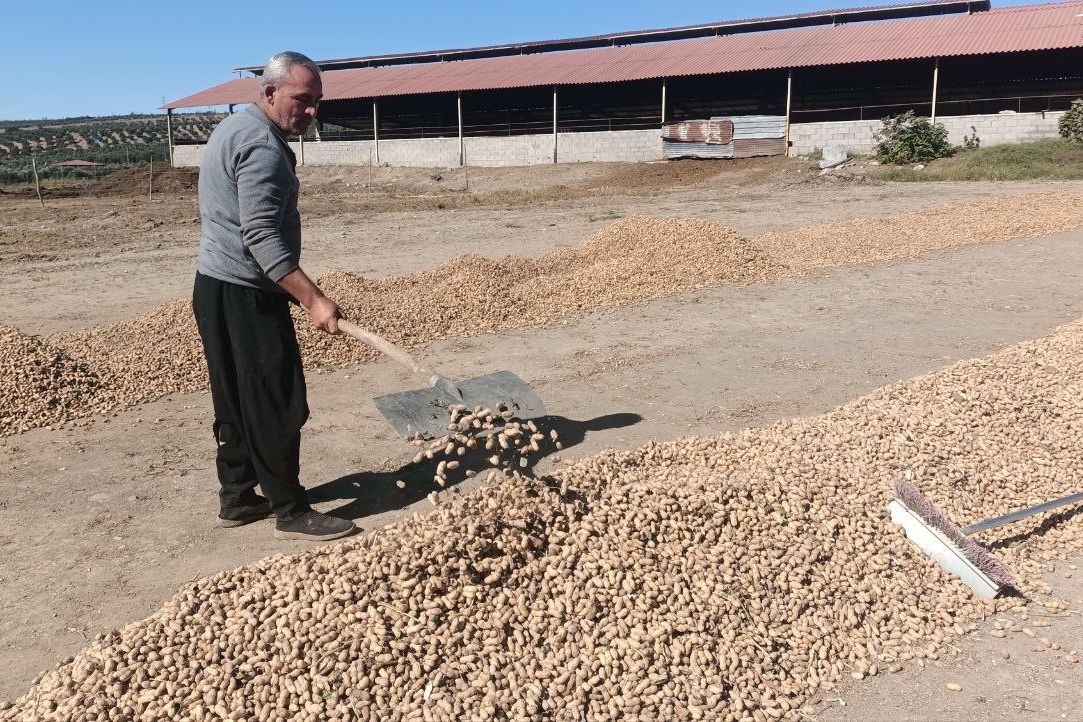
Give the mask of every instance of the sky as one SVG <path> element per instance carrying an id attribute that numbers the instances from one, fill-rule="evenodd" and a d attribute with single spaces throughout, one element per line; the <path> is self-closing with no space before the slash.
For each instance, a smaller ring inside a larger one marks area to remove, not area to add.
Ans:
<path id="1" fill-rule="evenodd" d="M 899 0 L 764 0 L 756 2 L 689 3 L 629 0 L 550 0 L 544 3 L 485 0 L 477 3 L 416 0 L 393 2 L 292 2 L 236 0 L 187 0 L 181 3 L 116 0 L 54 0 L 43 7 L 32 3 L 5 3 L 3 22 L 7 28 L 0 52 L 8 80 L 0 97 L 0 120 L 53 119 L 76 116 L 158 112 L 158 106 L 237 76 L 230 68 L 259 65 L 280 50 L 298 50 L 317 60 L 580 36 L 869 5 L 893 4 Z M 993 0 L 993 7 L 1028 4 L 1041 0 Z"/>

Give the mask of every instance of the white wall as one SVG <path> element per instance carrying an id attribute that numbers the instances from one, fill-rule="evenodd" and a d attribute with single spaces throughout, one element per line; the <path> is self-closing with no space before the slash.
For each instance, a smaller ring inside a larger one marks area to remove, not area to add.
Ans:
<path id="1" fill-rule="evenodd" d="M 558 158 L 560 162 L 618 161 L 636 161 L 659 160 L 663 157 L 660 130 L 648 130 L 571 133 L 558 133 Z M 553 163 L 553 136 L 548 134 L 514 136 L 468 137 L 464 139 L 464 151 L 468 165 L 483 167 L 535 165 Z M 397 166 L 422 167 L 454 167 L 459 165 L 459 138 L 432 138 L 434 139 L 384 140 L 379 141 L 379 162 Z M 365 165 L 377 162 L 372 141 L 311 141 L 304 144 L 303 158 L 306 165 Z M 181 145 L 174 148 L 174 165 L 179 166 L 199 166 L 203 145 Z M 291 145 L 300 162 L 302 153 L 298 143 L 294 141 Z"/>
<path id="2" fill-rule="evenodd" d="M 1059 136 L 1057 124 L 1063 110 L 1043 113 L 1018 113 L 940 117 L 936 120 L 947 128 L 950 142 L 957 145 L 962 144 L 963 138 L 974 126 L 982 146 L 988 146 L 1039 140 Z M 864 120 L 792 124 L 790 155 L 803 155 L 828 145 L 840 145 L 855 155 L 871 153 L 876 143 L 873 133 L 881 127 L 881 120 Z"/>

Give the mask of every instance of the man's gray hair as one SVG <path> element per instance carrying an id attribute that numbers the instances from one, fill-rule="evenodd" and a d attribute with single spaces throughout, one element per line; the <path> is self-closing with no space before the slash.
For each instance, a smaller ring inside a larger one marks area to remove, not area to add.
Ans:
<path id="1" fill-rule="evenodd" d="M 270 85 L 280 85 L 286 80 L 294 66 L 299 65 L 306 67 L 318 76 L 320 75 L 320 69 L 314 61 L 301 53 L 290 51 L 274 54 L 266 63 L 260 79 L 260 87 L 264 88 Z"/>

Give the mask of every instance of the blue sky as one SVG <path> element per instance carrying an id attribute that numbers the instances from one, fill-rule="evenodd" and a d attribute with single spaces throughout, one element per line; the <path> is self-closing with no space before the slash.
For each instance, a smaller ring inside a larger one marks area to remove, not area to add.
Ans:
<path id="1" fill-rule="evenodd" d="M 550 0 L 542 4 L 506 1 L 458 2 L 419 0 L 392 2 L 252 2 L 245 0 L 188 0 L 172 3 L 118 0 L 55 0 L 42 6 L 30 2 L 6 3 L 2 15 L 6 30 L 0 52 L 7 79 L 0 101 L 0 120 L 53 118 L 155 111 L 159 105 L 236 76 L 229 73 L 231 67 L 257 65 L 274 52 L 290 48 L 321 59 L 600 34 L 611 32 L 888 3 L 895 0 L 762 0 L 758 2 L 723 3 L 640 2 L 635 0 Z M 993 0 L 994 7 L 1028 4 L 1028 0 Z"/>

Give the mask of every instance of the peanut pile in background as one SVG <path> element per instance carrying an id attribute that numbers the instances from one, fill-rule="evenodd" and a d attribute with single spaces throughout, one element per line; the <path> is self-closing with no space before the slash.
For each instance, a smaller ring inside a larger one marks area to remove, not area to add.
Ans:
<path id="1" fill-rule="evenodd" d="M 645 217 L 622 219 L 596 233 L 578 247 L 559 250 L 534 259 L 463 256 L 430 271 L 372 280 L 341 271 L 331 271 L 318 280 L 351 320 L 410 349 L 439 339 L 543 325 L 603 308 L 626 305 L 721 283 L 752 283 L 806 274 L 829 266 L 910 257 L 936 249 L 1052 233 L 1083 225 L 1083 194 L 1064 192 L 1033 194 L 967 203 L 880 219 L 859 219 L 745 239 L 731 229 L 704 219 L 680 220 Z M 37 338 L 11 327 L 0 326 L 0 436 L 119 410 L 176 393 L 205 389 L 207 383 L 205 365 L 188 300 L 179 300 L 119 324 Z M 378 353 L 358 343 L 312 330 L 304 313 L 296 309 L 300 341 L 307 365 L 344 365 L 375 359 Z"/>

